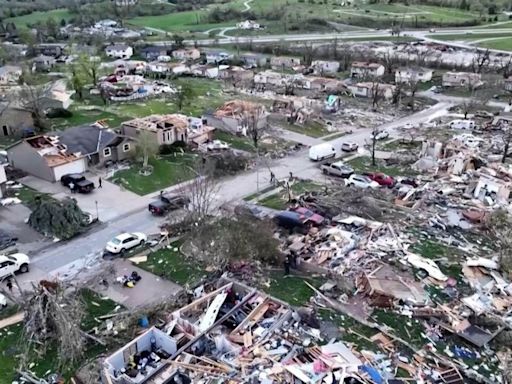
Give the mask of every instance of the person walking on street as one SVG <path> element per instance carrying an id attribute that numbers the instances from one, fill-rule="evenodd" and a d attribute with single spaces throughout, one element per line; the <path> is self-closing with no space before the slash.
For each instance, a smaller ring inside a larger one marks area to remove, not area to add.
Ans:
<path id="1" fill-rule="evenodd" d="M 8 289 L 12 294 L 13 286 L 12 279 L 10 276 L 7 280 L 7 283 L 6 284 Z"/>
<path id="2" fill-rule="evenodd" d="M 276 182 L 276 179 L 275 175 L 271 170 L 270 173 L 270 183 L 273 184 Z"/>
<path id="3" fill-rule="evenodd" d="M 102 179 L 103 178 L 99 177 L 98 182 L 98 188 L 102 188 Z"/>
<path id="4" fill-rule="evenodd" d="M 291 264 L 290 255 L 286 255 L 284 262 L 285 277 L 286 275 L 287 277 L 290 273 L 290 266 Z"/>
<path id="5" fill-rule="evenodd" d="M 289 181 L 292 182 L 293 180 L 293 174 L 290 170 L 289 175 Z"/>

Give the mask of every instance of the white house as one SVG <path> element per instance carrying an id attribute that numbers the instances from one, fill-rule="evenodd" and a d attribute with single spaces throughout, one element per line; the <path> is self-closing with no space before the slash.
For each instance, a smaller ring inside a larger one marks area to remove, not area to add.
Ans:
<path id="1" fill-rule="evenodd" d="M 132 55 L 133 57 L 133 49 L 131 46 L 124 44 L 113 44 L 108 46 L 107 46 L 105 50 L 106 54 L 108 57 L 117 58 L 127 59 L 131 58 Z"/>
<path id="2" fill-rule="evenodd" d="M 4 65 L 6 66 L 0 67 L 0 84 L 4 84 L 15 83 L 19 80 L 22 75 L 22 68 L 18 66 Z"/>
<path id="3" fill-rule="evenodd" d="M 289 76 L 283 75 L 279 73 L 272 71 L 266 70 L 268 71 L 264 71 L 256 73 L 254 77 L 254 83 L 256 84 L 269 85 L 273 85 L 277 86 L 286 84 Z"/>
<path id="4" fill-rule="evenodd" d="M 239 23 L 238 22 L 236 26 L 238 29 L 251 30 L 256 30 L 261 28 L 260 24 L 254 21 L 250 20 L 245 20 L 245 21 Z"/>
<path id="5" fill-rule="evenodd" d="M 369 62 L 353 62 L 351 66 L 351 78 L 382 77 L 385 72 L 385 68 L 382 64 Z"/>
<path id="6" fill-rule="evenodd" d="M 407 83 L 412 81 L 415 82 L 420 82 L 424 83 L 432 80 L 433 70 L 425 68 L 400 68 L 395 71 L 395 83 Z"/>
<path id="7" fill-rule="evenodd" d="M 464 72 L 446 72 L 442 78 L 442 85 L 445 87 L 457 87 L 466 86 L 477 87 L 482 84 L 481 78 L 481 74 L 476 73 Z"/>
<path id="8" fill-rule="evenodd" d="M 375 89 L 379 95 L 385 99 L 391 99 L 395 90 L 395 86 L 388 84 L 382 83 L 362 82 L 360 83 L 353 84 L 346 86 L 349 90 L 354 96 L 361 97 L 369 98 L 373 96 Z"/>
<path id="9" fill-rule="evenodd" d="M 336 61 L 335 61 L 314 60 L 316 61 L 312 61 L 311 67 L 312 67 L 315 73 L 320 74 L 336 73 L 339 71 L 340 67 L 340 63 Z"/>
<path id="10" fill-rule="evenodd" d="M 191 49 L 179 49 L 172 52 L 172 57 L 179 60 L 196 60 L 200 58 L 200 51 L 197 49 L 193 48 Z"/>
<path id="11" fill-rule="evenodd" d="M 226 52 L 220 51 L 222 52 L 215 51 L 211 51 L 206 53 L 206 62 L 209 64 L 215 64 L 230 60 L 234 57 L 234 55 Z"/>

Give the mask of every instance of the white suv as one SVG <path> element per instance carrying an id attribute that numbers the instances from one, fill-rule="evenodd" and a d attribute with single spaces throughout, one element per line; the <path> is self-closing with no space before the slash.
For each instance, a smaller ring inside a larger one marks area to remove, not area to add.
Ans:
<path id="1" fill-rule="evenodd" d="M 20 253 L 9 255 L 0 255 L 0 280 L 12 275 L 17 272 L 25 273 L 29 271 L 29 267 L 30 261 L 28 256 L 24 254 Z"/>

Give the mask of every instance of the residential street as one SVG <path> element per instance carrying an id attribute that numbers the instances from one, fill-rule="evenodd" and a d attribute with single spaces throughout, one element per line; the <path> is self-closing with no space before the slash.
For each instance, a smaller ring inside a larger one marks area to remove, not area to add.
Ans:
<path id="1" fill-rule="evenodd" d="M 22 276 L 22 280 L 31 280 L 48 274 L 52 276 L 66 276 L 85 266 L 94 267 L 102 261 L 99 256 L 108 240 L 120 233 L 136 231 L 149 234 L 158 232 L 159 225 L 164 219 L 152 216 L 145 206 L 114 220 L 106 222 L 86 235 L 58 245 L 32 256 L 32 270 L 27 276 Z M 285 158 L 265 164 L 263 160 L 258 170 L 254 170 L 223 181 L 220 185 L 216 198 L 217 206 L 240 199 L 269 185 L 269 167 L 279 179 L 288 177 L 290 172 L 299 177 L 325 181 L 325 177 L 318 171 L 317 165 L 308 159 L 307 150 L 303 150 Z M 381 126 L 378 128 L 389 130 L 392 137 L 399 137 L 396 129 L 408 122 L 418 124 L 445 114 L 454 103 L 446 101 L 412 115 Z M 361 148 L 370 138 L 372 127 L 329 141 L 338 151 L 342 142 L 349 141 L 356 142 Z M 139 198 L 148 202 L 148 195 Z M 300 139 L 296 134 L 295 139 Z"/>

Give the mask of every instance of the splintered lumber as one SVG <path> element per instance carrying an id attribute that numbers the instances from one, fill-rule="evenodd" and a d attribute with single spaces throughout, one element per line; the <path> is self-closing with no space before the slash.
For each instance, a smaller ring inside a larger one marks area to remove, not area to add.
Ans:
<path id="1" fill-rule="evenodd" d="M 255 323 L 264 316 L 264 315 L 270 306 L 268 302 L 268 298 L 265 298 L 262 302 L 253 309 L 247 316 L 231 333 L 232 336 L 239 332 L 246 327 L 249 322 Z"/>
<path id="2" fill-rule="evenodd" d="M 0 329 L 2 329 L 9 326 L 20 322 L 23 321 L 24 317 L 24 312 L 19 312 L 7 318 L 0 320 Z"/>

